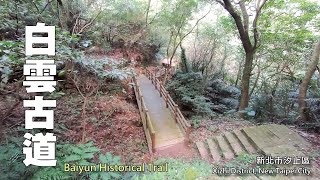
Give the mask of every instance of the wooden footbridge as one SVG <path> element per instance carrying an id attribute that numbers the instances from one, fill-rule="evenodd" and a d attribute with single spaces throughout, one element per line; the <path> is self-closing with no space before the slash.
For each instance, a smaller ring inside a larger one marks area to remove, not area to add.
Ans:
<path id="1" fill-rule="evenodd" d="M 165 147 L 183 142 L 189 142 L 189 136 L 191 128 L 190 124 L 186 121 L 180 110 L 177 105 L 172 99 L 169 94 L 166 90 L 161 82 L 156 76 L 148 70 L 145 70 L 144 74 L 140 74 L 138 77 L 133 77 L 134 89 L 139 108 L 140 114 L 142 121 L 145 133 L 147 139 L 148 147 L 150 152 L 154 152 L 159 149 L 165 148 Z"/>

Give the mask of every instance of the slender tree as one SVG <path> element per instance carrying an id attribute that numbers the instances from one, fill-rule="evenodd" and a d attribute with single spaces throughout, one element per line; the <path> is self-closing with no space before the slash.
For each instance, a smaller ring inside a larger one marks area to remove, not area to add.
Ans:
<path id="1" fill-rule="evenodd" d="M 310 119 L 309 114 L 309 109 L 306 104 L 305 99 L 308 88 L 308 86 L 310 83 L 312 76 L 314 73 L 317 67 L 318 62 L 319 64 L 320 46 L 320 39 L 319 39 L 315 46 L 311 61 L 305 74 L 305 76 L 301 84 L 300 84 L 298 101 L 299 105 L 299 112 L 300 116 L 303 121 L 307 121 Z"/>
<path id="2" fill-rule="evenodd" d="M 231 0 L 215 0 L 225 8 L 235 21 L 236 26 L 239 33 L 240 39 L 245 52 L 245 56 L 246 56 L 242 75 L 241 88 L 241 98 L 239 108 L 241 118 L 244 116 L 243 110 L 248 107 L 249 99 L 249 87 L 250 79 L 252 68 L 254 56 L 258 47 L 259 38 L 259 34 L 257 26 L 257 23 L 263 7 L 266 4 L 267 0 L 256 0 L 255 14 L 253 20 L 251 27 L 253 34 L 253 41 L 250 37 L 249 26 L 249 15 L 245 4 L 246 0 L 240 0 L 238 4 L 240 8 L 240 11 L 236 10 L 235 3 L 233 4 Z"/>

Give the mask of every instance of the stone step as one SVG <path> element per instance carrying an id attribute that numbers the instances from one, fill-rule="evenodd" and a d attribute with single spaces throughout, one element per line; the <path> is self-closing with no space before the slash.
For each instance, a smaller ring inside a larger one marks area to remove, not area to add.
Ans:
<path id="1" fill-rule="evenodd" d="M 229 160 L 233 159 L 235 156 L 232 150 L 230 145 L 228 144 L 223 136 L 217 136 L 216 139 L 217 143 L 220 148 L 222 152 L 222 154 L 224 158 L 224 159 Z"/>
<path id="2" fill-rule="evenodd" d="M 211 139 L 207 139 L 207 143 L 211 154 L 211 156 L 214 162 L 218 162 L 220 161 L 222 157 L 221 158 L 220 150 L 216 142 Z"/>
<path id="3" fill-rule="evenodd" d="M 227 141 L 231 147 L 233 152 L 236 156 L 239 156 L 242 152 L 243 154 L 244 150 L 241 145 L 239 141 L 234 135 L 233 133 L 229 132 L 225 132 L 224 135 L 224 137 Z"/>
<path id="4" fill-rule="evenodd" d="M 256 153 L 256 149 L 254 147 L 249 141 L 247 137 L 245 136 L 241 130 L 234 130 L 233 132 L 235 135 L 237 137 L 244 148 L 249 154 Z"/>
<path id="5" fill-rule="evenodd" d="M 209 160 L 210 158 L 210 156 L 206 146 L 204 142 L 199 141 L 195 143 L 197 144 L 196 145 L 202 159 Z"/>
<path id="6" fill-rule="evenodd" d="M 297 133 L 287 127 L 283 125 L 269 124 L 271 125 L 263 125 L 256 127 L 252 127 L 244 128 L 242 131 L 250 141 L 255 148 L 260 151 L 267 155 L 276 156 L 289 156 L 293 157 L 301 154 L 300 150 L 310 148 L 310 144 Z"/>

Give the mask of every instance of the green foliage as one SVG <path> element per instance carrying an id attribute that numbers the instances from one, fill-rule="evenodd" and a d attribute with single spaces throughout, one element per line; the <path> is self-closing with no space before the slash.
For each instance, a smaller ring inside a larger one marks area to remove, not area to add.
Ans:
<path id="1" fill-rule="evenodd" d="M 56 60 L 60 61 L 73 60 L 81 59 L 83 57 L 83 53 L 77 49 L 75 49 L 75 46 L 79 44 L 79 37 L 75 35 L 71 35 L 69 32 L 65 31 L 60 28 L 56 28 L 56 57 L 55 55 Z"/>
<path id="2" fill-rule="evenodd" d="M 194 128 L 199 128 L 201 124 L 202 117 L 200 116 L 192 116 L 191 118 L 191 122 Z"/>
<path id="3" fill-rule="evenodd" d="M 118 172 L 93 172 L 89 175 L 91 179 L 99 179 L 106 180 L 113 179 L 117 179 L 121 177 L 121 174 Z M 118 165 L 120 162 L 120 157 L 118 156 L 113 157 L 111 153 L 107 153 L 104 155 L 100 154 L 99 157 L 100 162 L 101 164 L 114 165 Z"/>
<path id="4" fill-rule="evenodd" d="M 82 172 L 80 175 L 79 172 L 64 172 L 64 164 L 77 165 L 90 165 L 97 166 L 94 160 L 94 155 L 99 152 L 99 158 L 99 163 L 114 164 L 120 164 L 120 157 L 118 156 L 113 157 L 110 152 L 104 155 L 100 154 L 100 150 L 93 145 L 93 141 L 86 144 L 80 144 L 76 145 L 70 144 L 57 145 L 57 152 L 56 156 L 57 162 L 57 167 L 47 167 L 39 169 L 32 177 L 32 179 L 86 179 L 89 177 L 93 179 L 98 179 L 98 177 L 104 180 L 109 179 L 119 178 L 121 174 L 114 172 Z"/>
<path id="5" fill-rule="evenodd" d="M 10 74 L 13 72 L 12 67 L 19 66 L 20 66 L 25 62 L 20 59 L 23 55 L 24 51 L 23 46 L 23 42 L 9 41 L 0 41 L 0 84 L 4 83 L 5 84 L 8 82 Z"/>
<path id="6" fill-rule="evenodd" d="M 38 167 L 32 166 L 30 166 L 26 167 L 23 163 L 24 158 L 24 154 L 22 154 L 22 141 L 23 143 L 22 137 L 21 139 L 17 139 L 16 142 L 13 141 L 7 144 L 1 145 L 0 148 L 0 162 L 1 166 L 0 167 L 1 175 L 1 179 L 13 180 L 18 179 L 26 179 L 38 169 Z"/>
<path id="7" fill-rule="evenodd" d="M 199 115 L 213 115 L 212 109 L 213 105 L 213 103 L 211 103 L 209 99 L 201 95 L 196 95 L 193 97 L 187 96 L 183 96 L 181 99 L 182 103 L 186 105 L 191 105 L 194 112 Z"/>
<path id="8" fill-rule="evenodd" d="M 224 167 L 230 168 L 247 169 L 251 167 L 255 164 L 257 155 L 255 154 L 250 154 L 242 153 L 233 160 L 225 164 Z"/>
<path id="9" fill-rule="evenodd" d="M 121 174 L 114 172 L 84 172 L 80 174 L 77 172 L 64 172 L 64 164 L 77 165 L 97 165 L 94 159 L 96 153 L 98 156 L 98 163 L 115 164 L 120 164 L 120 156 L 112 156 L 111 153 L 100 154 L 100 150 L 93 145 L 93 141 L 86 144 L 56 144 L 56 154 L 57 166 L 53 167 L 39 167 L 31 165 L 26 167 L 23 163 L 25 156 L 22 152 L 22 144 L 23 138 L 13 139 L 10 143 L 0 146 L 0 163 L 6 166 L 0 166 L 1 174 L 1 178 L 10 180 L 13 179 L 25 179 L 40 180 L 44 179 L 48 180 L 77 179 L 86 179 L 89 177 L 93 179 L 98 179 L 97 177 L 104 179 L 110 179 L 119 178 Z"/>
<path id="10" fill-rule="evenodd" d="M 183 109 L 187 110 L 191 110 L 194 114 L 201 115 L 212 115 L 213 113 L 211 109 L 212 107 L 212 103 L 210 103 L 208 99 L 202 95 L 204 86 L 203 84 L 202 75 L 199 73 L 189 72 L 191 73 L 177 73 L 175 77 L 171 80 L 168 82 L 167 87 L 168 91 L 176 102 L 180 105 L 181 105 Z"/>
<path id="11" fill-rule="evenodd" d="M 115 60 L 110 58 L 99 59 L 89 58 L 85 58 L 87 59 L 82 59 L 78 60 L 79 63 L 90 71 L 94 73 L 101 79 L 121 80 L 127 79 L 129 77 L 133 75 L 133 71 L 125 66 L 127 62 L 123 59 L 122 61 Z"/>
<path id="12" fill-rule="evenodd" d="M 181 45 L 181 55 L 180 59 L 181 63 L 180 61 L 182 72 L 187 73 L 189 72 L 190 66 L 186 56 L 186 52 L 184 51 L 186 51 Z"/>
<path id="13" fill-rule="evenodd" d="M 83 178 L 88 174 L 84 173 L 80 174 L 76 172 L 75 173 L 69 172 L 65 172 L 64 169 L 64 164 L 69 163 L 67 164 L 74 165 L 90 165 L 95 153 L 98 153 L 100 150 L 93 145 L 93 142 L 90 142 L 86 144 L 73 145 L 75 144 L 57 144 L 56 147 L 56 154 L 57 166 L 55 167 L 48 167 L 40 168 L 34 175 L 33 173 L 32 179 L 49 179 L 47 180 L 54 179 L 68 179 Z"/>
<path id="14" fill-rule="evenodd" d="M 49 97 L 49 99 L 56 99 L 61 97 L 65 95 L 65 93 L 61 91 L 55 91 L 53 92 L 48 95 Z"/>
<path id="15" fill-rule="evenodd" d="M 96 22 L 91 32 L 87 33 L 89 38 L 93 40 L 97 44 L 104 48 L 109 48 L 112 43 L 118 40 L 124 40 L 124 42 L 140 40 L 139 31 L 142 27 L 145 20 L 145 16 L 146 4 L 144 1 L 135 0 L 129 1 L 123 0 L 119 0 L 115 1 L 113 0 L 111 1 L 99 2 L 99 6 L 103 6 L 106 10 L 101 12 L 100 16 L 97 17 Z M 93 14 L 97 13 L 95 8 L 93 8 L 90 13 Z"/>
<path id="16" fill-rule="evenodd" d="M 18 59 L 24 55 L 24 46 L 23 42 L 19 41 L 0 41 L 0 63 L 5 62 L 7 62 L 11 64 L 20 64 L 20 65 L 24 63 L 25 62 Z M 8 63 L 7 65 L 9 65 Z"/>
<path id="17" fill-rule="evenodd" d="M 168 172 L 145 172 L 145 174 L 139 175 L 137 175 L 131 179 L 138 180 L 149 180 L 168 179 L 180 179 L 193 180 L 197 178 L 203 177 L 207 177 L 212 175 L 212 167 L 209 163 L 202 161 L 198 161 L 186 162 L 182 160 L 176 159 L 160 159 L 156 161 L 155 160 L 154 164 L 163 164 L 168 163 Z"/>

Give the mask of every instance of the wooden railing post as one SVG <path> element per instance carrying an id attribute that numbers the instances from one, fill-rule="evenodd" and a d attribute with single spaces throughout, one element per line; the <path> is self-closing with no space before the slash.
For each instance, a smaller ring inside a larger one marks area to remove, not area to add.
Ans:
<path id="1" fill-rule="evenodd" d="M 138 84 L 136 87 L 138 98 L 139 101 L 140 99 L 139 88 L 140 88 Z"/>
<path id="2" fill-rule="evenodd" d="M 142 111 L 142 112 L 146 111 L 144 109 L 143 101 L 142 97 L 143 99 L 143 95 L 140 96 L 141 100 L 140 98 L 140 103 Z"/>
<path id="3" fill-rule="evenodd" d="M 166 108 L 168 108 L 168 93 L 165 93 L 165 96 Z"/>
<path id="4" fill-rule="evenodd" d="M 178 105 L 176 104 L 174 104 L 174 117 L 176 122 L 179 122 L 177 121 L 178 111 Z"/>
<path id="5" fill-rule="evenodd" d="M 160 97 L 162 97 L 162 83 L 160 82 L 159 81 L 159 85 L 160 89 L 159 87 L 160 93 Z"/>
<path id="6" fill-rule="evenodd" d="M 189 126 L 186 130 L 186 142 L 189 143 L 190 141 L 190 135 L 191 129 Z"/>
<path id="7" fill-rule="evenodd" d="M 148 109 L 145 109 L 145 113 L 144 113 L 146 121 L 147 123 L 148 119 L 147 120 L 148 116 L 147 118 Z"/>
<path id="8" fill-rule="evenodd" d="M 152 151 L 155 152 L 155 133 L 151 133 L 152 149 Z"/>

